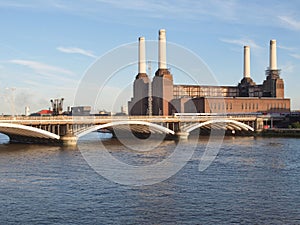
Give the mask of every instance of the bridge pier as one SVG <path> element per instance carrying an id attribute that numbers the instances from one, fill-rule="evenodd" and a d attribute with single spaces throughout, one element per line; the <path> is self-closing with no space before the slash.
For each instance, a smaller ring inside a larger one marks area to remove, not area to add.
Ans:
<path id="1" fill-rule="evenodd" d="M 63 136 L 60 138 L 61 142 L 62 145 L 67 146 L 75 146 L 77 145 L 77 141 L 78 139 L 75 135 L 68 133 L 70 134 L 67 134 Z"/>
<path id="2" fill-rule="evenodd" d="M 188 140 L 189 132 L 177 131 L 175 135 L 176 139 L 181 140 Z"/>
<path id="3" fill-rule="evenodd" d="M 259 132 L 258 133 L 262 131 L 263 129 L 263 127 L 264 123 L 262 118 L 257 118 L 255 121 L 255 132 Z"/>

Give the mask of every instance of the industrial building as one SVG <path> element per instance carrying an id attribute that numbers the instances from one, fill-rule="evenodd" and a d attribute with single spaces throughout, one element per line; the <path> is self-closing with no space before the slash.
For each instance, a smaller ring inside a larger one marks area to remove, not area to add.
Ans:
<path id="1" fill-rule="evenodd" d="M 158 68 L 152 81 L 149 78 L 146 72 L 145 41 L 144 37 L 139 37 L 139 43 L 138 58 L 139 56 L 138 71 L 133 86 L 133 97 L 128 103 L 128 110 L 130 115 L 162 115 L 166 116 L 175 113 L 263 113 L 268 112 L 279 113 L 290 112 L 290 99 L 284 97 L 284 81 L 280 77 L 281 70 L 277 68 L 276 40 L 270 40 L 270 59 L 269 66 L 265 72 L 266 77 L 262 84 L 256 84 L 252 79 L 250 73 L 250 46 L 244 46 L 244 66 L 243 77 L 237 86 L 220 86 L 198 85 L 182 85 L 173 83 L 173 76 L 167 68 L 166 51 L 166 30 L 159 30 L 158 63 Z"/>

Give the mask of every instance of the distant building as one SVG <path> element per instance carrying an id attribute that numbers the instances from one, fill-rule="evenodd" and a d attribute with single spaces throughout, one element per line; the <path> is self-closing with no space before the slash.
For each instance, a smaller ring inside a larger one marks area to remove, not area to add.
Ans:
<path id="1" fill-rule="evenodd" d="M 290 111 L 290 99 L 284 97 L 284 81 L 280 77 L 280 71 L 277 67 L 276 40 L 270 40 L 270 63 L 266 73 L 266 78 L 262 84 L 256 84 L 252 79 L 250 75 L 250 46 L 244 46 L 244 72 L 242 80 L 235 86 L 220 86 L 198 85 L 174 85 L 172 75 L 167 68 L 166 59 L 166 41 L 165 30 L 159 30 L 159 67 L 152 82 L 152 96 L 151 107 L 149 107 L 149 78 L 146 73 L 145 47 L 144 38 L 139 38 L 139 71 L 134 82 L 132 99 L 128 104 L 128 110 L 130 115 L 145 115 L 149 114 L 149 108 L 152 108 L 152 115 L 170 115 L 177 112 L 184 113 L 196 112 L 199 113 L 225 113 L 223 112 L 233 113 L 271 112 L 281 113 Z"/>
<path id="2" fill-rule="evenodd" d="M 77 106 L 75 107 L 71 107 L 71 115 L 74 116 L 90 116 L 91 108 L 91 106 Z"/>
<path id="3" fill-rule="evenodd" d="M 63 104 L 64 98 L 60 98 L 62 99 L 52 99 L 50 100 L 52 107 L 52 114 L 53 116 L 62 115 L 63 113 Z"/>
<path id="4" fill-rule="evenodd" d="M 25 106 L 25 114 L 23 115 L 28 116 L 30 115 L 30 110 L 29 106 Z"/>
<path id="5" fill-rule="evenodd" d="M 45 110 L 41 110 L 35 113 L 30 114 L 30 116 L 52 116 L 53 112 L 52 110 L 48 110 L 44 109 Z"/>
<path id="6" fill-rule="evenodd" d="M 97 116 L 110 116 L 113 114 L 110 112 L 105 111 L 107 110 L 100 110 L 99 113 L 95 114 L 92 115 Z"/>
<path id="7" fill-rule="evenodd" d="M 124 115 L 128 115 L 128 106 L 127 105 L 123 105 L 122 107 L 121 105 L 121 113 L 126 114 Z"/>

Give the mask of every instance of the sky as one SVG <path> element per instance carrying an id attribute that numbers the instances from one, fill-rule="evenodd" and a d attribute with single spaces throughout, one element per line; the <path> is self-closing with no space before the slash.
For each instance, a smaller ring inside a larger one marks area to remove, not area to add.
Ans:
<path id="1" fill-rule="evenodd" d="M 259 85 L 265 78 L 265 72 L 269 63 L 269 42 L 272 38 L 277 40 L 277 50 L 278 66 L 285 83 L 285 96 L 291 99 L 293 110 L 300 109 L 300 99 L 299 90 L 300 84 L 300 1 L 296 0 L 283 1 L 279 0 L 250 1 L 236 0 L 209 0 L 205 1 L 193 0 L 84 0 L 0 0 L 0 25 L 1 29 L 0 42 L 0 113 L 7 114 L 24 114 L 25 105 L 30 107 L 30 112 L 35 112 L 50 107 L 50 99 L 64 97 L 64 108 L 74 105 L 78 88 L 89 70 L 108 53 L 129 43 L 136 43 L 139 36 L 143 36 L 148 40 L 157 40 L 159 28 L 166 29 L 167 41 L 181 46 L 199 57 L 212 73 L 215 78 L 220 85 L 237 85 L 243 75 L 243 45 L 249 45 L 251 49 L 251 77 Z M 131 65 L 124 68 L 107 83 L 99 101 L 92 106 L 95 111 L 103 109 L 117 111 L 121 105 L 126 105 L 132 94 L 132 83 L 137 73 L 137 65 Z M 173 70 L 174 83 L 185 83 L 185 78 L 177 70 Z M 112 76 L 99 69 L 99 76 L 106 77 Z M 152 74 L 157 68 L 156 64 L 151 65 Z M 110 109 L 113 101 L 114 107 Z"/>

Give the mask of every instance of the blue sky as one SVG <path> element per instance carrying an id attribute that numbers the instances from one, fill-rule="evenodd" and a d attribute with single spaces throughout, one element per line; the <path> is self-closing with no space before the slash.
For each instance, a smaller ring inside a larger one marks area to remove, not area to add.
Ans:
<path id="1" fill-rule="evenodd" d="M 158 29 L 164 28 L 167 32 L 167 40 L 189 49 L 199 56 L 210 68 L 219 84 L 226 85 L 235 85 L 241 80 L 243 71 L 243 46 L 248 44 L 251 48 L 251 75 L 256 83 L 261 83 L 265 77 L 265 70 L 269 63 L 269 39 L 277 39 L 278 67 L 282 70 L 281 75 L 285 82 L 285 96 L 292 98 L 292 109 L 300 109 L 299 85 L 300 81 L 300 8 L 300 1 L 296 0 L 283 1 L 271 0 L 260 1 L 220 0 L 201 1 L 197 0 L 176 0 L 172 1 L 140 0 L 42 0 L 0 0 L 0 98 L 2 103 L 0 107 L 0 113 L 11 113 L 13 109 L 18 114 L 24 113 L 25 106 L 30 106 L 31 113 L 50 106 L 50 99 L 65 97 L 65 106 L 73 105 L 74 95 L 81 80 L 88 68 L 101 56 L 106 54 L 110 50 L 127 43 L 136 42 L 139 36 L 145 36 L 147 40 L 157 40 Z M 109 108 L 110 95 L 119 96 L 123 87 L 130 96 L 131 84 L 138 70 L 136 65 L 126 71 L 125 83 L 116 79 L 115 84 L 110 86 L 104 101 L 94 107 L 98 109 Z M 175 82 L 183 82 L 179 75 L 173 74 Z M 126 104 L 126 100 L 116 105 Z"/>

